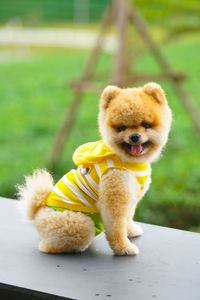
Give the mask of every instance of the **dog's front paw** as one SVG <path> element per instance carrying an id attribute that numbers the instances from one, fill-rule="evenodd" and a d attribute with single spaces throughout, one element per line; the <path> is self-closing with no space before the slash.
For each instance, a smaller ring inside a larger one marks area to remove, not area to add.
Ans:
<path id="1" fill-rule="evenodd" d="M 140 225 L 136 224 L 133 222 L 131 222 L 128 226 L 128 227 L 127 231 L 128 237 L 132 238 L 130 237 L 134 237 L 141 236 L 143 234 L 143 230 Z"/>
<path id="2" fill-rule="evenodd" d="M 127 255 L 137 255 L 139 252 L 139 250 L 137 246 L 130 242 L 126 244 L 126 246 L 113 249 L 115 255 L 122 255 L 120 256 Z"/>

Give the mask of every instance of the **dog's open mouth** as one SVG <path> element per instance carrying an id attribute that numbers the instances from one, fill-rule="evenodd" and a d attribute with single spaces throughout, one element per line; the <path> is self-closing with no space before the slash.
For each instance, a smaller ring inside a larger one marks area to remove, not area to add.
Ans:
<path id="1" fill-rule="evenodd" d="M 124 142 L 121 144 L 123 149 L 129 154 L 133 156 L 139 156 L 143 154 L 144 150 L 148 148 L 152 142 L 148 141 L 147 142 L 139 144 L 131 144 Z"/>

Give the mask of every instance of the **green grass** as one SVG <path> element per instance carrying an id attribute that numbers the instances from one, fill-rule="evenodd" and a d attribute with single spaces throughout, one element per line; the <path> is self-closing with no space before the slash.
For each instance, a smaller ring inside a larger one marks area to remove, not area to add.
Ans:
<path id="1" fill-rule="evenodd" d="M 14 185 L 22 180 L 23 175 L 35 168 L 40 167 L 45 167 L 50 149 L 52 145 L 55 132 L 59 128 L 73 94 L 66 84 L 72 79 L 78 78 L 86 60 L 88 53 L 83 51 L 68 50 L 67 52 L 61 51 L 35 51 L 23 60 L 19 60 L 1 64 L 0 73 L 1 84 L 0 89 L 1 116 L 0 121 L 1 130 L 0 139 L 1 146 L 0 153 L 0 172 L 1 180 L 0 187 L 1 195 L 14 197 Z M 72 133 L 68 146 L 67 153 L 65 152 L 59 167 L 57 177 L 68 168 L 72 167 L 71 156 L 72 152 L 80 143 L 97 138 L 97 132 L 96 119 L 98 103 L 98 95 L 90 95 L 85 98 L 76 124 Z M 105 55 L 102 60 L 104 66 L 109 57 Z"/>
<path id="2" fill-rule="evenodd" d="M 14 197 L 15 185 L 23 181 L 23 176 L 29 173 L 35 168 L 42 168 L 46 166 L 47 160 L 56 130 L 58 129 L 73 95 L 70 89 L 65 84 L 80 75 L 88 55 L 87 51 L 70 50 L 64 51 L 53 50 L 45 51 L 41 50 L 31 50 L 28 56 L 15 60 L 0 62 L 0 101 L 1 107 L 0 130 L 0 192 L 2 196 Z M 165 81 L 160 81 L 166 90 L 174 116 L 174 120 L 169 142 L 160 161 L 153 165 L 153 183 L 149 192 L 138 208 L 136 216 L 138 220 L 156 224 L 192 230 L 199 230 L 200 226 L 200 140 L 199 136 L 195 131 L 189 115 L 186 112 L 181 102 L 175 94 L 171 85 Z M 164 53 L 175 69 L 185 71 L 188 75 L 185 85 L 190 93 L 194 96 L 195 104 L 200 108 L 200 93 L 198 76 L 200 72 L 200 35 L 188 35 L 182 39 L 178 40 L 169 45 L 163 45 Z M 96 119 L 98 108 L 98 101 L 99 95 L 90 93 L 85 96 L 76 122 L 64 153 L 56 171 L 55 178 L 59 178 L 68 169 L 73 166 L 71 159 L 72 153 L 77 146 L 85 142 L 95 140 L 99 138 Z M 147 54 L 138 60 L 136 68 L 141 71 L 159 70 L 151 56 Z M 108 68 L 112 58 L 104 54 L 99 63 L 98 69 Z M 109 79 L 104 78 L 105 84 L 110 84 Z"/>

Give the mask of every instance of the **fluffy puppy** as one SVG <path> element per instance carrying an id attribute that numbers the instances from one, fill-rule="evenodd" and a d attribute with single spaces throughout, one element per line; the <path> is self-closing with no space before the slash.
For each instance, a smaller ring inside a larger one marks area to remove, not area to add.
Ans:
<path id="1" fill-rule="evenodd" d="M 137 205 L 148 189 L 151 181 L 151 171 L 150 164 L 159 158 L 162 150 L 167 141 L 171 123 L 172 115 L 162 88 L 157 83 L 149 83 L 142 87 L 136 88 L 121 89 L 115 86 L 109 86 L 104 89 L 100 99 L 99 126 L 102 140 L 80 146 L 74 153 L 73 159 L 78 168 L 70 171 L 61 178 L 54 187 L 51 175 L 46 170 L 36 170 L 32 176 L 27 176 L 24 185 L 19 187 L 19 197 L 27 211 L 29 218 L 33 219 L 40 236 L 39 250 L 48 253 L 75 252 L 83 251 L 90 245 L 95 235 L 104 230 L 110 246 L 116 255 L 133 255 L 139 252 L 138 248 L 128 239 L 142 234 L 142 229 L 133 220 L 134 213 Z"/>

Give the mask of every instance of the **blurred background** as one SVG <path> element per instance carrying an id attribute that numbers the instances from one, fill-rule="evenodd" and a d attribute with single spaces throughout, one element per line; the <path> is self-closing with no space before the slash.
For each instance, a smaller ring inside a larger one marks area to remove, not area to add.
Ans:
<path id="1" fill-rule="evenodd" d="M 56 133 L 60 127 L 73 96 L 74 91 L 69 87 L 69 83 L 76 78 L 80 78 L 85 65 L 96 39 L 103 13 L 109 2 L 108 0 L 0 0 L 0 195 L 9 198 L 15 198 L 15 185 L 22 183 L 25 174 L 29 174 L 33 169 L 46 167 Z M 168 80 L 158 80 L 166 91 L 169 102 L 173 110 L 174 120 L 169 142 L 160 161 L 153 165 L 153 183 L 150 190 L 138 207 L 136 219 L 144 222 L 200 232 L 200 134 L 196 130 L 190 116 Z M 150 5 L 148 0 L 135 0 L 134 3 L 148 24 L 150 32 L 173 69 L 187 74 L 184 84 L 188 92 L 193 98 L 196 107 L 200 110 L 200 4 L 199 0 L 153 0 Z M 97 123 L 99 92 L 91 91 L 86 91 L 75 122 L 63 154 L 53 171 L 56 180 L 74 165 L 71 159 L 74 150 L 81 144 L 99 139 Z M 159 67 L 133 26 L 129 24 L 128 31 L 129 53 L 130 64 L 135 71 L 144 73 L 158 71 Z M 112 25 L 107 32 L 106 40 L 96 68 L 96 73 L 103 74 L 100 80 L 105 86 L 111 83 L 112 65 L 116 50 L 115 27 Z"/>

